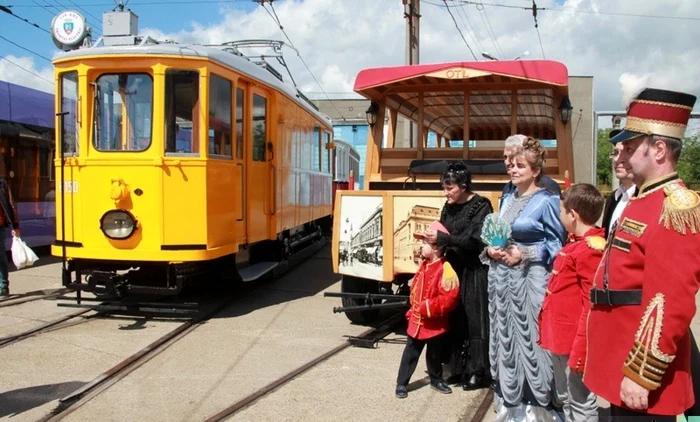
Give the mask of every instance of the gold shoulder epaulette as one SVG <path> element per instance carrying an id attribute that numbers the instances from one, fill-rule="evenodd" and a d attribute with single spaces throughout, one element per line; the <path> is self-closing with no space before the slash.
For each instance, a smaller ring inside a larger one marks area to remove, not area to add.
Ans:
<path id="1" fill-rule="evenodd" d="M 459 281 L 456 273 L 452 267 L 446 260 L 443 264 L 443 274 L 441 283 L 444 290 L 449 291 L 459 286 Z"/>
<path id="2" fill-rule="evenodd" d="M 674 230 L 682 234 L 686 234 L 686 228 L 690 230 L 693 234 L 697 233 L 700 228 L 700 196 L 695 192 L 677 183 L 673 183 L 663 188 L 666 196 L 663 203 L 662 212 L 659 220 L 668 230 L 672 224 Z"/>
<path id="3" fill-rule="evenodd" d="M 604 251 L 606 244 L 606 239 L 601 236 L 588 236 L 590 237 L 586 237 L 586 242 L 588 246 L 592 249 L 600 251 Z"/>

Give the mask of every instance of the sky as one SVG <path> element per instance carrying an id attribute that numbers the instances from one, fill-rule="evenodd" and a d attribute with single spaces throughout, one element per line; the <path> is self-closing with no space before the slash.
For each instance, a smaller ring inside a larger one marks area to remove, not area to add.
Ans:
<path id="1" fill-rule="evenodd" d="M 537 30 L 532 12 L 532 0 L 420 0 L 420 63 L 485 60 L 481 53 L 485 52 L 499 59 L 513 59 L 528 51 L 524 59 L 545 59 L 560 61 L 567 66 L 570 75 L 594 77 L 594 107 L 596 111 L 624 110 L 619 79 L 626 72 L 635 77 L 650 76 L 649 86 L 700 94 L 700 13 L 696 6 L 697 0 L 537 0 Z M 356 74 L 364 68 L 404 65 L 406 21 L 401 0 L 274 0 L 274 11 L 296 51 L 288 47 L 284 52 L 292 73 L 301 90 L 313 98 L 350 98 Z M 206 0 L 131 0 L 126 6 L 139 16 L 140 33 L 184 43 L 218 43 L 243 39 L 276 39 L 288 42 L 272 16 L 269 1 L 264 7 L 251 0 L 210 1 Z M 17 18 L 24 18 L 48 31 L 53 17 L 61 10 L 74 9 L 86 17 L 96 40 L 101 33 L 101 14 L 114 8 L 112 0 L 0 0 L 0 4 L 12 11 L 13 15 L 0 11 L 0 57 L 0 79 L 50 92 L 52 75 L 50 59 L 59 53 L 49 34 Z"/>

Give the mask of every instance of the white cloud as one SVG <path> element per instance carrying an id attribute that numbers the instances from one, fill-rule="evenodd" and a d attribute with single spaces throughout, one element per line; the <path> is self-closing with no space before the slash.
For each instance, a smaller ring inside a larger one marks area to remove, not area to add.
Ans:
<path id="1" fill-rule="evenodd" d="M 698 21 L 609 15 L 613 13 L 683 17 L 700 15 L 693 0 L 669 0 L 662 2 L 651 0 L 566 0 L 562 6 L 554 0 L 539 0 L 538 7 L 564 10 L 540 10 L 537 15 L 545 58 L 564 62 L 571 75 L 594 76 L 595 110 L 619 110 L 623 108 L 619 78 L 625 72 L 638 75 L 651 74 L 652 86 L 700 94 L 700 49 L 696 41 L 700 36 Z M 355 77 L 362 68 L 402 65 L 405 61 L 405 22 L 401 0 L 289 0 L 275 2 L 275 9 L 285 30 L 324 89 L 333 98 L 352 92 Z M 455 0 L 448 0 L 456 20 L 479 60 L 484 50 L 501 58 L 513 58 L 529 50 L 528 59 L 542 59 L 542 53 L 530 10 L 485 6 L 485 14 L 472 5 L 457 7 Z M 170 39 L 178 42 L 218 44 L 226 41 L 245 39 L 275 39 L 287 41 L 269 14 L 261 6 L 247 12 L 224 7 L 220 9 L 218 22 L 207 24 L 191 22 L 175 33 L 164 33 L 156 29 L 142 30 L 158 39 Z M 475 60 L 464 43 L 446 9 L 429 4 L 444 4 L 441 0 L 421 1 L 420 40 L 420 63 Z M 286 49 L 285 56 L 297 83 L 306 93 L 315 98 L 325 97 L 293 50 Z M 15 82 L 26 80 L 32 76 L 0 60 L 1 75 L 11 74 Z M 528 7 L 531 3 L 521 0 L 493 0 L 486 2 Z M 497 37 L 495 42 L 488 35 L 486 15 Z M 39 69 L 40 74 L 50 76 L 48 69 Z M 33 61 L 24 67 L 36 71 Z M 606 14 L 585 13 L 581 11 L 598 11 Z"/>
<path id="2" fill-rule="evenodd" d="M 648 15 L 696 16 L 693 0 L 671 0 L 664 2 L 648 0 L 568 0 L 561 6 L 553 0 L 541 0 L 537 5 L 544 8 L 570 9 L 565 11 L 543 10 L 538 12 L 538 21 L 545 57 L 565 63 L 571 75 L 594 76 L 595 109 L 622 109 L 620 75 L 627 72 L 639 75 L 651 73 L 651 85 L 694 93 L 700 93 L 700 51 L 695 42 L 700 36 L 700 31 L 694 21 L 607 15 L 579 12 L 573 10 Z M 330 93 L 349 92 L 359 71 L 363 68 L 400 65 L 405 62 L 405 21 L 400 0 L 306 0 L 278 2 L 276 11 L 287 33 L 325 90 Z M 542 59 L 542 54 L 531 11 L 526 10 L 485 6 L 485 14 L 472 5 L 456 7 L 457 2 L 450 0 L 451 11 L 479 61 L 483 50 L 503 58 L 513 58 L 529 50 L 529 59 Z M 285 39 L 267 12 L 260 7 L 249 13 L 224 9 L 220 22 L 207 26 L 194 24 L 191 29 L 172 34 L 156 33 L 161 38 L 175 39 L 181 42 L 220 43 L 231 39 L 258 38 Z M 420 29 L 420 63 L 473 60 L 446 9 L 422 1 Z M 324 96 L 292 50 L 285 54 L 298 85 L 315 97 Z M 497 37 L 495 41 L 487 34 L 486 15 Z M 499 0 L 498 3 L 528 7 L 527 2 Z M 439 0 L 430 3 L 442 4 Z"/>
<path id="3" fill-rule="evenodd" d="M 35 61 L 32 57 L 19 57 L 8 55 L 4 59 L 0 59 L 0 80 L 46 92 L 54 93 L 54 85 L 51 81 L 53 80 L 53 70 L 51 66 L 37 68 Z"/>

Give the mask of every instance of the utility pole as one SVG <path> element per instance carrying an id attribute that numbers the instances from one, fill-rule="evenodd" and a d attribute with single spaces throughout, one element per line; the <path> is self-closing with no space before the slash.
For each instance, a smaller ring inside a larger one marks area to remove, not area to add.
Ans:
<path id="1" fill-rule="evenodd" d="M 406 20 L 406 64 L 409 65 L 419 64 L 419 32 L 420 27 L 419 23 L 420 15 L 420 0 L 402 0 L 404 7 L 404 16 Z M 414 133 L 417 131 L 416 124 L 408 120 L 404 120 L 404 130 L 408 135 L 409 148 L 414 146 Z M 419 134 L 418 139 L 422 138 Z"/>

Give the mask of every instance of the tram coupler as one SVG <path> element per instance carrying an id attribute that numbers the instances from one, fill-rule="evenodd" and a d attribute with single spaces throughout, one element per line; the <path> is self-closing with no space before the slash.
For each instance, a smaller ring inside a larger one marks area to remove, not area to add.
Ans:
<path id="1" fill-rule="evenodd" d="M 375 304 L 373 303 L 364 305 L 341 307 L 334 307 L 333 310 L 334 313 L 339 313 L 353 311 L 369 310 L 373 309 L 388 308 L 404 308 L 409 306 L 408 301 L 404 300 L 399 301 L 393 301 L 382 303 Z"/>

